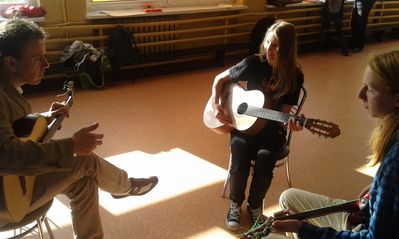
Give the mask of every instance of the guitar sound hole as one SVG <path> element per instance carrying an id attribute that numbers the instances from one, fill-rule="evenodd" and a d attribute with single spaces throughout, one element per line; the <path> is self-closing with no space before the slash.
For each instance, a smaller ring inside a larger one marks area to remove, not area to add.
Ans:
<path id="1" fill-rule="evenodd" d="M 242 103 L 238 106 L 237 111 L 238 114 L 243 114 L 247 111 L 248 107 L 248 104 L 246 103 Z"/>

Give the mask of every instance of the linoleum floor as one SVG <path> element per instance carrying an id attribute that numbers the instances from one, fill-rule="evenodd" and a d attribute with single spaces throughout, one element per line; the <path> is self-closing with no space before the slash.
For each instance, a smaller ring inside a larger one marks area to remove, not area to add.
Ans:
<path id="1" fill-rule="evenodd" d="M 147 195 L 117 200 L 112 199 L 109 194 L 101 191 L 100 202 L 105 238 L 169 239 L 174 238 L 236 238 L 237 234 L 229 232 L 225 226 L 225 221 L 229 200 L 220 196 L 228 165 L 229 153 L 229 136 L 216 134 L 203 125 L 202 114 L 210 93 L 213 77 L 227 67 L 214 67 L 138 79 L 134 82 L 123 81 L 101 90 L 76 91 L 70 117 L 65 120 L 61 131 L 56 134 L 57 138 L 69 136 L 81 127 L 96 122 L 101 123 L 98 131 L 106 134 L 103 143 L 95 152 L 124 169 L 132 176 L 158 175 L 160 181 L 156 188 Z M 398 41 L 388 40 L 381 43 L 369 43 L 363 52 L 345 57 L 340 55 L 338 50 L 300 54 L 299 58 L 305 75 L 305 86 L 308 91 L 308 97 L 302 112 L 309 118 L 317 118 L 338 124 L 342 134 L 334 139 L 319 137 L 305 129 L 294 134 L 291 149 L 290 163 L 293 186 L 334 197 L 353 199 L 364 186 L 373 179 L 362 170 L 368 153 L 367 140 L 376 120 L 369 117 L 357 95 L 362 83 L 362 74 L 368 58 L 373 54 L 399 47 Z M 71 225 L 68 198 L 59 195 L 48 215 L 56 238 L 73 238 Z M 278 198 L 281 192 L 288 188 L 283 168 L 276 168 L 273 183 L 266 197 L 265 213 L 269 215 L 278 208 Z M 46 92 L 27 95 L 35 111 L 45 111 L 58 92 Z M 243 227 L 248 227 L 247 215 L 244 210 Z"/>

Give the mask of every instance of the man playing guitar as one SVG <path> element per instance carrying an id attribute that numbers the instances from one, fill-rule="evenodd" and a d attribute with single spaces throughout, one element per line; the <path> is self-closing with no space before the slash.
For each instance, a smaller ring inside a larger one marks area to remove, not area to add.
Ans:
<path id="1" fill-rule="evenodd" d="M 104 237 L 100 217 L 98 188 L 111 193 L 114 198 L 145 194 L 154 188 L 158 181 L 158 177 L 142 178 L 129 178 L 126 172 L 109 163 L 104 159 L 93 153 L 94 149 L 102 144 L 103 134 L 93 132 L 99 127 L 99 123 L 94 123 L 75 132 L 71 137 L 47 141 L 45 134 L 36 141 L 29 138 L 22 140 L 13 129 L 13 124 L 31 113 L 31 107 L 27 100 L 22 96 L 22 86 L 26 84 L 37 85 L 41 82 L 45 71 L 49 66 L 46 56 L 45 38 L 46 34 L 39 26 L 29 20 L 16 18 L 0 22 L 0 198 L 0 225 L 19 222 L 27 214 L 34 211 L 49 202 L 58 194 L 65 194 L 71 201 L 73 228 L 77 239 L 96 239 Z M 49 112 L 41 115 L 50 120 L 58 120 L 69 115 L 69 104 L 64 103 L 53 103 Z M 14 188 L 21 188 L 22 197 L 28 196 L 26 201 L 27 209 L 21 211 L 22 205 L 10 207 L 12 203 L 18 200 L 22 202 Z M 44 133 L 47 133 L 46 120 L 44 120 L 45 128 Z M 9 182 L 17 182 L 11 186 Z M 14 193 L 18 196 L 9 196 Z"/>

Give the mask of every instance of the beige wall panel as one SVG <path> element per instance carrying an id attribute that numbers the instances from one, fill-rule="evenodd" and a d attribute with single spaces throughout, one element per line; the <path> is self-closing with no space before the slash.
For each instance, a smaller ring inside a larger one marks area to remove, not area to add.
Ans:
<path id="1" fill-rule="evenodd" d="M 265 11 L 265 8 L 266 0 L 242 0 L 242 3 L 248 6 L 248 11 L 257 12 L 261 11 Z"/>
<path id="2" fill-rule="evenodd" d="M 85 0 L 41 0 L 41 5 L 46 9 L 47 13 L 44 24 L 46 25 L 57 24 L 68 22 L 82 22 L 86 21 L 85 17 L 86 11 Z M 65 10 L 64 8 L 65 5 Z"/>
<path id="3" fill-rule="evenodd" d="M 86 11 L 86 5 L 85 0 L 65 0 L 67 9 L 68 16 L 68 20 L 71 22 L 79 22 L 86 21 L 85 17 Z"/>
<path id="4" fill-rule="evenodd" d="M 45 9 L 47 13 L 45 17 L 45 21 L 44 23 L 45 25 L 52 24 L 63 23 L 64 21 L 63 11 L 62 8 L 62 4 L 61 0 L 41 0 L 41 4 L 44 9 Z"/>

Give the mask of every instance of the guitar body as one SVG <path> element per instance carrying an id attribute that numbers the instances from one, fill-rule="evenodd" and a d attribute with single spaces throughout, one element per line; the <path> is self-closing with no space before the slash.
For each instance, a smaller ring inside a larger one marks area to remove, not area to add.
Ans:
<path id="1" fill-rule="evenodd" d="M 41 140 L 46 133 L 47 131 L 47 123 L 46 118 L 40 115 L 36 114 L 31 114 L 23 118 L 14 122 L 13 127 L 15 135 L 22 141 L 24 142 L 30 140 L 35 141 L 37 142 Z"/>
<path id="2" fill-rule="evenodd" d="M 232 126 L 222 124 L 215 116 L 215 111 L 212 105 L 212 99 L 209 99 L 205 108 L 203 116 L 203 121 L 206 126 L 211 129 L 217 133 L 222 134 L 230 133 L 234 129 L 241 131 L 246 134 L 251 135 L 255 134 L 261 130 L 264 126 L 266 124 L 267 120 L 250 116 L 243 114 L 239 114 L 237 110 L 240 104 L 244 102 L 257 107 L 262 108 L 267 107 L 265 103 L 267 102 L 264 95 L 261 91 L 256 90 L 246 91 L 240 86 L 236 84 L 225 84 L 222 93 L 222 98 L 225 101 L 220 103 L 223 107 L 226 116 L 232 119 Z"/>
<path id="3" fill-rule="evenodd" d="M 8 176 L 3 176 L 2 180 L 4 195 L 4 202 L 5 202 L 10 222 L 18 222 L 22 220 L 27 213 L 31 202 L 34 188 L 35 184 L 35 176 L 26 176 L 10 175 Z"/>
<path id="4" fill-rule="evenodd" d="M 225 115 L 232 120 L 232 125 L 223 125 L 215 116 L 215 111 L 212 104 L 212 99 L 209 99 L 205 108 L 203 118 L 203 122 L 207 127 L 220 134 L 230 133 L 234 128 L 246 134 L 251 135 L 258 133 L 265 125 L 268 120 L 284 123 L 288 122 L 290 118 L 293 118 L 312 133 L 321 136 L 332 138 L 334 138 L 340 135 L 340 129 L 336 124 L 322 120 L 302 117 L 303 116 L 294 115 L 270 109 L 273 102 L 266 92 L 266 98 L 263 92 L 256 90 L 247 91 L 238 85 L 236 84 L 225 84 L 222 93 L 221 102 L 218 103 L 223 107 Z"/>
<path id="5" fill-rule="evenodd" d="M 10 222 L 20 222 L 26 214 L 31 203 L 35 181 L 35 176 L 6 175 L 2 177 L 2 185 L 4 193 L 4 200 L 7 207 Z M 26 118 L 19 120 L 14 123 L 14 131 L 21 141 L 40 141 L 47 131 L 47 122 L 44 116 L 37 115 L 28 115 Z"/>

